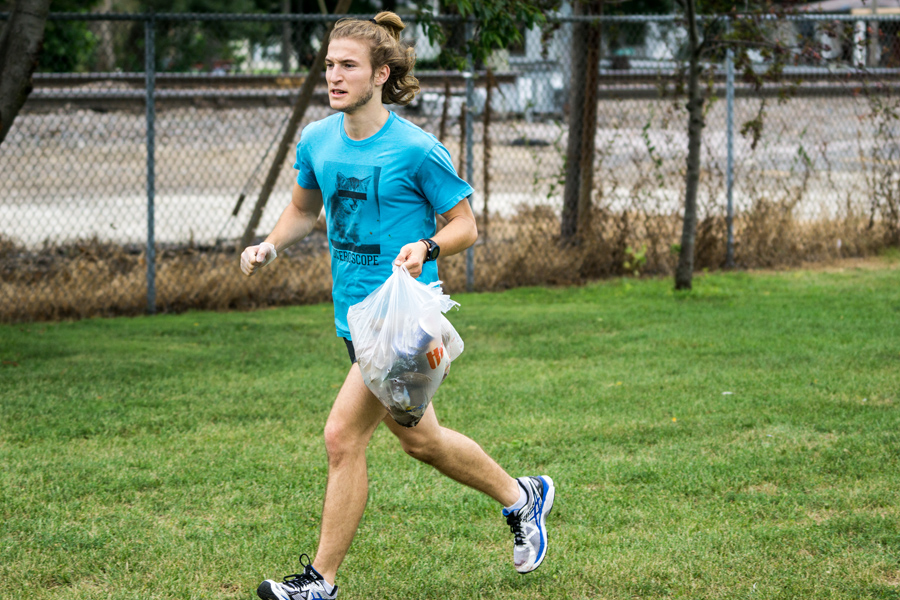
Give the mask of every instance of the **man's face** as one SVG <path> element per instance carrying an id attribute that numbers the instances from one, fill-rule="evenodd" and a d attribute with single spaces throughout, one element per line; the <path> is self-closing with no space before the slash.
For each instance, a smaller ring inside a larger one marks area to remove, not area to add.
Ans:
<path id="1" fill-rule="evenodd" d="M 368 47 L 362 42 L 352 39 L 344 38 L 330 41 L 325 62 L 330 105 L 334 109 L 345 113 L 352 114 L 372 100 L 375 90 L 375 75 L 371 66 Z"/>

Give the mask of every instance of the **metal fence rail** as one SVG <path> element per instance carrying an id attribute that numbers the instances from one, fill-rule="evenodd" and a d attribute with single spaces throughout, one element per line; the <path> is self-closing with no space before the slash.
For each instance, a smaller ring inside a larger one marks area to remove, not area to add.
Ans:
<path id="1" fill-rule="evenodd" d="M 78 27 L 92 42 L 78 53 L 41 64 L 34 90 L 0 149 L 0 320 L 6 321 L 205 308 L 229 308 L 327 300 L 330 292 L 329 256 L 323 225 L 259 277 L 246 281 L 236 270 L 241 236 L 328 16 L 304 15 L 67 14 L 50 15 L 55 27 Z M 422 92 L 412 106 L 395 110 L 441 138 L 476 191 L 472 199 L 482 236 L 469 254 L 440 259 L 441 274 L 448 289 L 495 289 L 518 285 L 569 282 L 610 275 L 672 272 L 680 231 L 687 139 L 682 70 L 686 37 L 680 20 L 671 16 L 593 18 L 602 39 L 589 235 L 576 245 L 559 245 L 571 85 L 582 74 L 572 72 L 573 26 L 586 19 L 564 14 L 552 18 L 546 30 L 526 30 L 524 44 L 494 54 L 488 64 L 448 72 L 413 18 L 407 31 L 418 40 Z M 771 35 L 796 55 L 780 79 L 758 87 L 729 70 L 728 53 L 709 58 L 697 267 L 768 266 L 871 254 L 900 243 L 900 193 L 895 175 L 900 153 L 897 119 L 900 76 L 899 18 L 810 15 L 771 20 Z M 264 236 L 289 200 L 293 159 L 289 153 L 257 233 Z M 472 23 L 441 16 L 453 44 L 472 34 Z M 329 115 L 324 89 L 314 95 L 304 123 Z M 204 39 L 205 54 L 188 53 L 194 39 Z M 758 55 L 754 67 L 763 71 L 767 60 Z"/>

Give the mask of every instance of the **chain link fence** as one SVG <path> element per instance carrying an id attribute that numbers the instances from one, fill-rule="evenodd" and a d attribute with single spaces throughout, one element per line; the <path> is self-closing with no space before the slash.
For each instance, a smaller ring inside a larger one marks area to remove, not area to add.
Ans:
<path id="1" fill-rule="evenodd" d="M 257 229 L 247 232 L 251 213 L 325 29 L 326 17 L 305 15 L 54 15 L 48 23 L 48 43 L 29 98 L 0 149 L 0 320 L 11 321 L 202 309 L 227 309 L 321 301 L 330 298 L 330 258 L 323 219 L 312 235 L 251 280 L 238 273 L 242 236 L 265 237 L 291 196 L 293 152 L 289 152 Z M 440 45 L 432 44 L 412 17 L 408 31 L 416 40 L 422 91 L 413 105 L 395 111 L 440 138 L 476 191 L 472 199 L 481 237 L 470 253 L 440 259 L 441 275 L 449 291 L 577 282 L 612 275 L 669 274 L 674 270 L 681 234 L 688 133 L 684 91 L 687 38 L 683 21 L 671 16 L 584 18 L 562 14 L 470 72 L 441 69 Z M 704 63 L 705 112 L 696 253 L 696 268 L 781 266 L 877 253 L 900 244 L 899 17 L 836 15 L 791 17 L 766 23 L 767 43 L 749 53 L 750 68 L 764 72 L 773 46 L 791 54 L 781 77 L 758 84 L 729 69 L 732 54 L 721 49 Z M 575 87 L 586 78 L 579 39 L 594 40 L 599 53 L 596 124 L 590 172 L 588 203 L 580 206 L 578 236 L 570 240 L 564 232 L 568 140 Z M 301 125 L 330 115 L 324 84 L 316 90 Z M 466 40 L 466 23 L 442 16 L 448 45 Z"/>

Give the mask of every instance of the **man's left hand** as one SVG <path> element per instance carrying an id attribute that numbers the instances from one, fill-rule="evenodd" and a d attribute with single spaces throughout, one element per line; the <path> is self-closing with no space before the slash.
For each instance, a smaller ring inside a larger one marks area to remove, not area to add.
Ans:
<path id="1" fill-rule="evenodd" d="M 394 265 L 405 266 L 413 278 L 418 278 L 422 273 L 424 261 L 427 254 L 428 247 L 423 241 L 419 241 L 405 245 L 402 247 L 398 255 L 394 261 Z"/>

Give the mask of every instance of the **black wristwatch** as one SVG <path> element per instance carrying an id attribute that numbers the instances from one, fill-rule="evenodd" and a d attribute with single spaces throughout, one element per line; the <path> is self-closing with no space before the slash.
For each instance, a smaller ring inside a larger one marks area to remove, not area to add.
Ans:
<path id="1" fill-rule="evenodd" d="M 423 239 L 425 238 L 419 240 L 420 242 L 424 242 L 428 248 L 425 259 L 425 262 L 433 261 L 437 259 L 440 253 L 440 247 L 431 239 Z"/>

